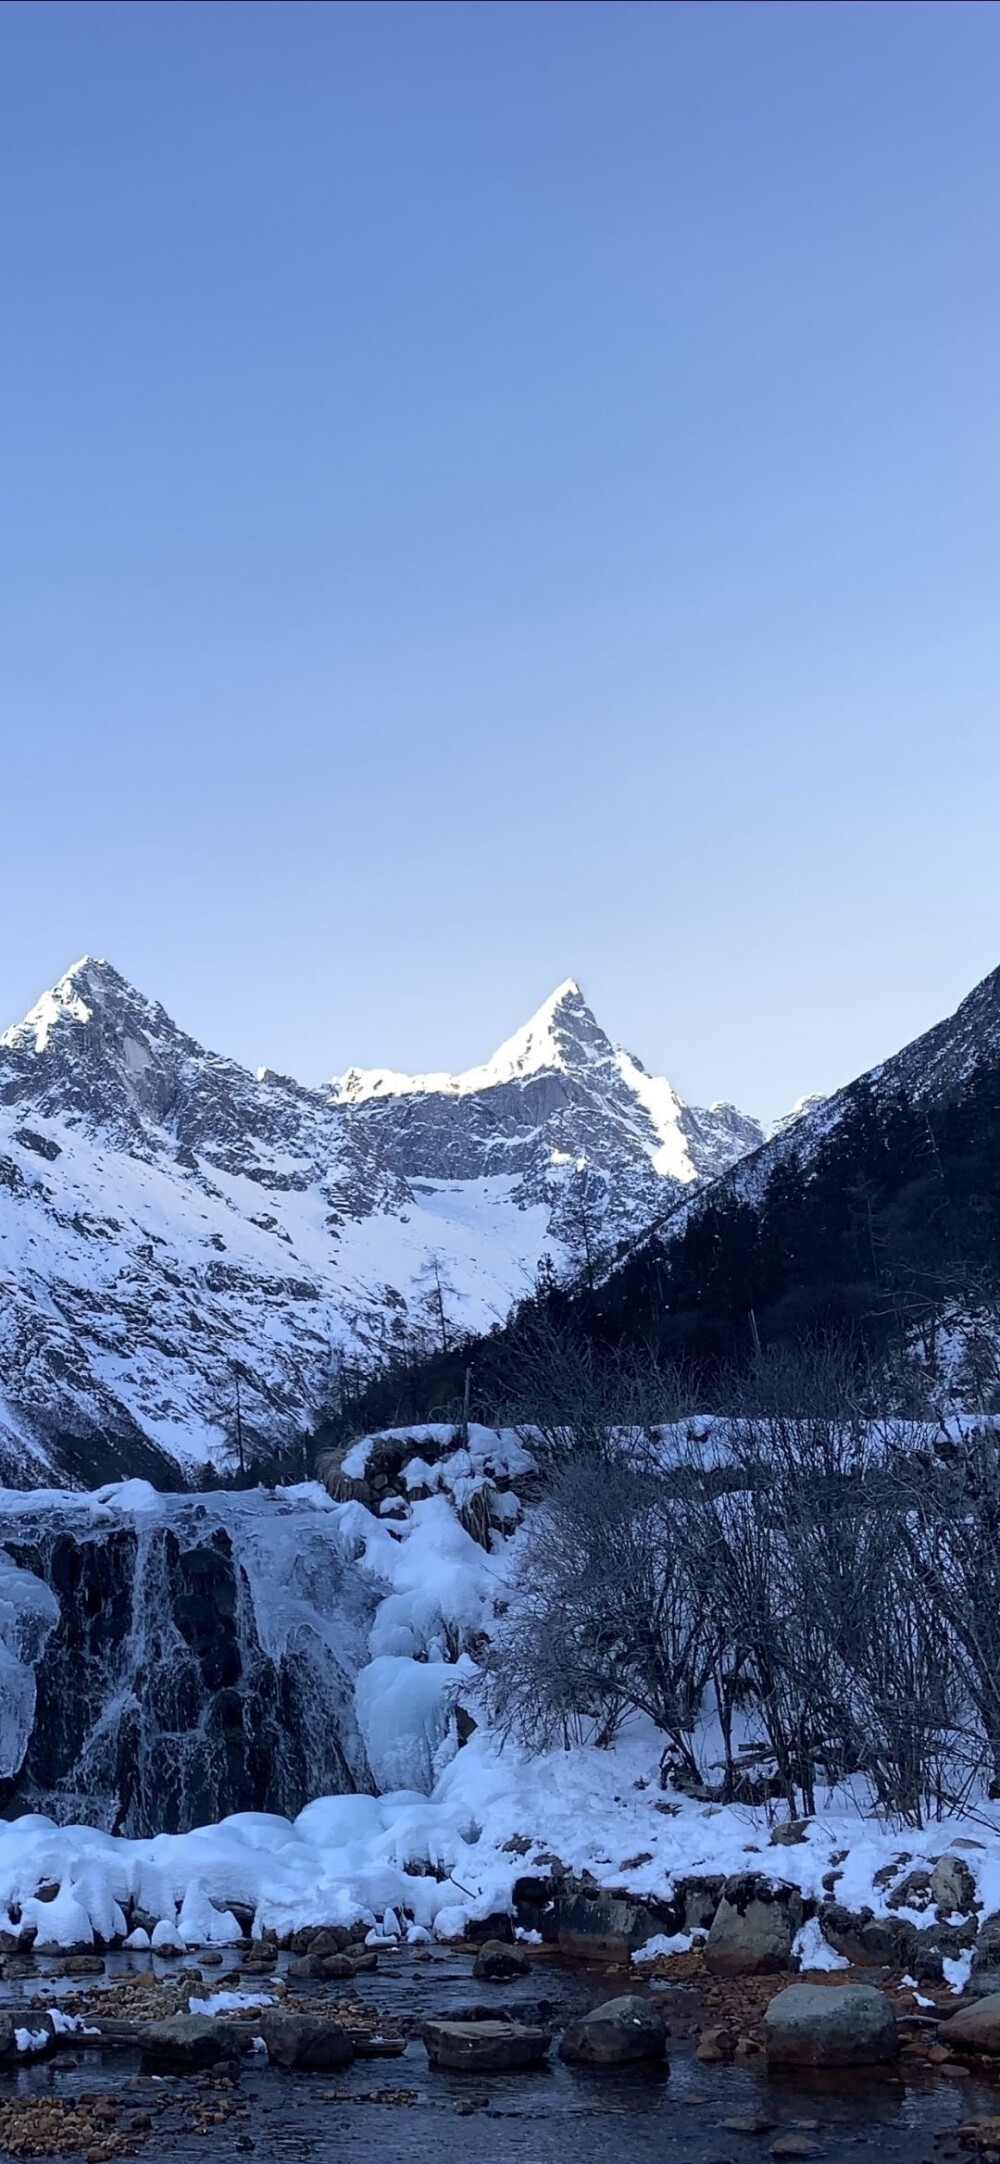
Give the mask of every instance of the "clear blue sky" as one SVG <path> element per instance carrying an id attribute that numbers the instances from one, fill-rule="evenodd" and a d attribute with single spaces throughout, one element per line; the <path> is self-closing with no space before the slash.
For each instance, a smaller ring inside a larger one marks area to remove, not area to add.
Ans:
<path id="1" fill-rule="evenodd" d="M 87 5 L 0 8 L 0 1014 L 10 1020 L 81 950 L 104 953 L 214 1047 L 315 1080 L 351 1062 L 443 1066 L 480 1058 L 566 974 L 578 975 L 605 1025 L 696 1099 L 723 1094 L 770 1115 L 806 1089 L 833 1087 L 944 1013 L 1000 956 L 1000 12 L 996 5 Z"/>

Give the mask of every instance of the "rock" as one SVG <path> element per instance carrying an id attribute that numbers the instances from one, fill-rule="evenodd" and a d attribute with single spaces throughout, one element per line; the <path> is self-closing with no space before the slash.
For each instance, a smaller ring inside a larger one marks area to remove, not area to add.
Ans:
<path id="1" fill-rule="evenodd" d="M 686 1933 L 701 1930 L 709 1930 L 722 1897 L 725 1879 L 720 1873 L 702 1877 L 688 1876 L 677 1879 L 674 1885 L 674 1898 L 677 1914 L 673 1927 L 674 1931 Z"/>
<path id="2" fill-rule="evenodd" d="M 772 1826 L 769 1838 L 770 1845 L 787 1846 L 803 1843 L 807 1838 L 808 1819 L 791 1819 Z"/>
<path id="3" fill-rule="evenodd" d="M 975 1996 L 987 1996 L 1000 1989 L 1000 1913 L 994 1912 L 985 1918 L 980 1926 L 973 1953 L 969 1990 Z"/>
<path id="4" fill-rule="evenodd" d="M 627 1994 L 597 2006 L 567 2027 L 560 2042 L 559 2053 L 564 2060 L 573 2063 L 609 2065 L 664 2058 L 666 2050 L 666 2034 L 659 2013 L 649 2002 L 632 1994 Z"/>
<path id="5" fill-rule="evenodd" d="M 802 1900 L 798 1888 L 751 1871 L 728 1878 L 706 1942 L 705 1959 L 710 1972 L 721 1977 L 772 1973 L 792 1966 L 792 1941 L 802 1921 Z"/>
<path id="6" fill-rule="evenodd" d="M 421 2034 L 431 2064 L 450 2071 L 476 2072 L 519 2070 L 536 2066 L 542 2061 L 551 2043 L 551 2033 L 543 2028 L 491 2019 L 469 2022 L 442 2019 L 424 2022 Z"/>
<path id="7" fill-rule="evenodd" d="M 146 2057 L 199 2068 L 209 2066 L 223 2060 L 238 2060 L 245 2042 L 240 2028 L 224 2019 L 178 2013 L 168 2018 L 147 2024 L 140 2031 L 141 2049 Z"/>
<path id="8" fill-rule="evenodd" d="M 256 2026 L 266 2045 L 270 2063 L 282 2068 L 326 2071 L 347 2066 L 353 2059 L 352 2043 L 342 2024 L 319 2016 L 269 2008 L 261 2010 Z"/>
<path id="9" fill-rule="evenodd" d="M 305 1954 L 290 1959 L 287 1970 L 288 1979 L 295 1981 L 319 1981 L 324 1980 L 326 1973 L 323 1956 L 311 1954 Z"/>
<path id="10" fill-rule="evenodd" d="M 898 2049 L 896 2018 L 890 2001 L 882 1992 L 869 1985 L 826 1986 L 797 1984 L 779 1993 L 768 2005 L 764 2017 L 765 2046 L 770 2063 L 822 2067 L 881 2064 L 895 2055 Z"/>
<path id="11" fill-rule="evenodd" d="M 496 1981 L 507 1981 L 527 1975 L 530 1971 L 530 1963 L 522 1948 L 514 1944 L 508 1944 L 495 1940 L 488 1940 L 481 1947 L 474 1961 L 473 1974 L 477 1980 Z"/>
<path id="12" fill-rule="evenodd" d="M 733 2058 L 736 2046 L 736 2040 L 729 2028 L 720 2023 L 706 2028 L 701 2031 L 696 2049 L 696 2055 L 703 2063 L 715 2063 L 728 2061 Z"/>
<path id="13" fill-rule="evenodd" d="M 780 2158 L 811 2158 L 820 2154 L 820 2145 L 807 2133 L 791 2132 L 778 2136 L 771 2145 L 771 2155 Z"/>
<path id="14" fill-rule="evenodd" d="M 962 2008 L 939 2026 L 938 2035 L 942 2045 L 955 2049 L 1000 2055 L 1000 1991 L 995 1991 Z"/>
<path id="15" fill-rule="evenodd" d="M 351 1943 L 351 1935 L 347 1926 L 325 1926 L 304 1934 L 305 1942 L 301 1947 L 297 1945 L 294 1950 L 298 1953 L 306 1953 L 323 1958 L 344 1953 Z"/>
<path id="16" fill-rule="evenodd" d="M 323 1972 L 326 1978 L 336 1980 L 353 1979 L 357 1972 L 358 1966 L 356 1959 L 345 1953 L 334 1953 L 320 1957 Z"/>
<path id="17" fill-rule="evenodd" d="M 101 1956 L 93 1954 L 72 1954 L 62 1960 L 59 1965 L 61 1975 L 72 1977 L 102 1976 L 105 1971 L 105 1963 Z"/>
<path id="18" fill-rule="evenodd" d="M 944 1916 L 957 1912 L 966 1915 L 974 1914 L 976 1907 L 976 1881 L 969 1865 L 962 1858 L 946 1853 L 935 1864 L 930 1881 L 930 1888 L 933 1900 Z"/>
<path id="19" fill-rule="evenodd" d="M 909 1872 L 906 1876 L 887 1896 L 887 1906 L 896 1909 L 903 1907 L 922 1912 L 933 1904 L 932 1873 L 925 1868 L 918 1868 Z"/>
<path id="20" fill-rule="evenodd" d="M 739 2114 L 725 2117 L 720 2124 L 726 2131 L 755 2135 L 770 2131 L 773 2125 L 772 2121 L 758 2114 Z"/>
<path id="21" fill-rule="evenodd" d="M 819 1920 L 823 1937 L 854 1966 L 883 1966 L 906 1968 L 914 1956 L 918 1940 L 917 1927 L 896 1916 L 876 1918 L 869 1906 L 855 1912 L 838 1902 L 829 1902 L 821 1908 Z"/>
<path id="22" fill-rule="evenodd" d="M 362 1945 L 356 1945 L 351 1957 L 355 1973 L 369 1973 L 375 1971 L 378 1966 L 378 1954 L 374 1948 L 366 1948 Z"/>

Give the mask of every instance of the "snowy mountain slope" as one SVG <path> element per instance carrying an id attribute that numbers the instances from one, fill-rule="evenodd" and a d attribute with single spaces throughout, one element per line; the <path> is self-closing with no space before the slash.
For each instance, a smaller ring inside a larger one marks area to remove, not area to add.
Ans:
<path id="1" fill-rule="evenodd" d="M 541 1201 L 554 1208 L 556 1233 L 561 1228 L 560 1193 L 553 1191 L 553 1168 L 585 1166 L 607 1182 L 606 1235 L 617 1239 L 663 1207 L 664 1196 L 721 1171 L 763 1138 L 759 1123 L 723 1103 L 701 1111 L 685 1105 L 668 1081 L 648 1075 L 639 1062 L 604 1035 L 576 983 L 568 979 L 489 1061 L 462 1074 L 401 1075 L 385 1070 L 351 1070 L 331 1085 L 337 1102 L 354 1108 L 356 1127 L 370 1136 L 386 1166 L 408 1180 L 447 1178 L 465 1181 L 504 1174 L 514 1181 L 513 1198 L 523 1205 Z M 562 1180 L 563 1189 L 572 1197 L 573 1184 Z"/>
<path id="2" fill-rule="evenodd" d="M 430 1297 L 432 1272 L 441 1284 L 446 1327 L 486 1330 L 533 1284 L 542 1255 L 570 1267 L 574 1213 L 584 1206 L 607 1240 L 651 1222 L 665 1200 L 758 1141 L 761 1129 L 728 1106 L 697 1113 L 604 1037 L 576 986 L 565 985 L 491 1062 L 463 1077 L 387 1078 L 352 1074 L 328 1089 L 309 1089 L 265 1069 L 256 1075 L 198 1045 L 106 963 L 84 958 L 0 1042 L 0 1472 L 9 1482 L 105 1478 L 122 1469 L 162 1478 L 171 1465 L 191 1468 L 232 1445 L 238 1391 L 245 1434 L 277 1444 L 305 1434 L 332 1402 L 340 1361 L 365 1364 L 441 1325 Z"/>

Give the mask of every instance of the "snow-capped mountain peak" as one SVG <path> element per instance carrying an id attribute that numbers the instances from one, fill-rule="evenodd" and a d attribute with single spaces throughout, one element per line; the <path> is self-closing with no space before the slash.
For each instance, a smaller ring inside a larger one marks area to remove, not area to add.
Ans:
<path id="1" fill-rule="evenodd" d="M 351 1072 L 327 1089 L 310 1089 L 264 1068 L 255 1074 L 202 1046 L 107 962 L 85 955 L 0 1040 L 0 1285 L 0 1476 L 109 1478 L 115 1470 L 156 1472 L 156 1451 L 189 1462 L 224 1449 L 238 1370 L 245 1432 L 275 1441 L 308 1430 L 329 1404 L 339 1358 L 360 1366 L 423 1343 L 429 1263 L 446 1292 L 447 1330 L 486 1330 L 532 1288 L 544 1256 L 562 1273 L 576 1268 L 581 1213 L 586 1213 L 588 1252 L 646 1230 L 690 1184 L 717 1172 L 761 1139 L 759 1127 L 737 1114 L 697 1111 L 606 1037 L 576 982 L 567 979 L 488 1060 L 458 1076 Z"/>
<path id="2" fill-rule="evenodd" d="M 360 1104 L 373 1098 L 423 1094 L 465 1096 L 525 1078 L 541 1071 L 557 1072 L 575 1068 L 583 1060 L 612 1053 L 612 1048 L 574 980 L 568 978 L 554 990 L 527 1022 L 502 1043 L 489 1059 L 460 1072 L 406 1073 L 386 1068 L 364 1069 L 353 1067 L 330 1084 L 336 1102 Z"/>

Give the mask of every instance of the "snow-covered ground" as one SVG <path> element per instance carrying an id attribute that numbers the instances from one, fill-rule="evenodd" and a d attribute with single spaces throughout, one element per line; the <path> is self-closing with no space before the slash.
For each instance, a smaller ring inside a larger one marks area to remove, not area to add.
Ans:
<path id="1" fill-rule="evenodd" d="M 313 1799 L 294 1819 L 248 1812 L 180 1834 L 129 1841 L 92 1827 L 31 1815 L 0 1825 L 0 1929 L 34 1927 L 40 1948 L 122 1937 L 137 1911 L 144 1919 L 131 1943 L 159 1946 L 231 1943 L 241 1932 L 237 1911 L 252 1913 L 254 1930 L 285 1933 L 309 1924 L 364 1922 L 375 1936 L 461 1936 L 472 1922 L 511 1908 L 515 1881 L 558 1860 L 567 1872 L 649 1902 L 666 1903 L 677 1879 L 756 1869 L 797 1885 L 811 1902 L 830 1896 L 824 1880 L 836 1864 L 838 1902 L 921 1925 L 927 1915 L 889 1902 L 894 1885 L 920 1866 L 956 1850 L 974 1878 L 981 1916 L 1000 1910 L 1000 1808 L 904 1831 L 867 1819 L 857 1798 L 831 1797 L 794 1844 L 774 1847 L 766 1813 L 662 1794 L 657 1776 L 662 1739 L 649 1723 L 636 1720 L 609 1750 L 588 1744 L 531 1755 L 491 1734 L 478 1704 L 473 1646 L 504 1596 L 518 1540 L 494 1536 L 490 1553 L 469 1536 L 456 1514 L 480 1490 L 523 1477 L 531 1462 L 518 1436 L 472 1427 L 466 1448 L 449 1429 L 413 1430 L 402 1483 L 417 1495 L 404 1519 L 389 1520 L 357 1501 L 336 1502 L 315 1482 L 282 1492 L 287 1534 L 322 1526 L 342 1559 L 350 1559 L 375 1594 L 367 1650 L 355 1681 L 356 1713 L 380 1794 L 339 1794 Z M 24 1669 L 45 1655 L 38 1582 L 12 1570 L 4 1579 L 0 1625 L 9 1655 L 0 1683 L 17 1687 L 11 1719 L 24 1717 Z M 132 1482 L 87 1499 L 96 1513 L 135 1520 L 167 1507 L 144 1483 Z M 13 1516 L 68 1502 L 78 1512 L 83 1498 L 4 1496 L 0 1508 Z M 480 1724 L 461 1747 L 453 1710 L 460 1697 Z M 800 1947 L 804 1959 L 834 1959 L 808 1923 Z M 349 1474 L 364 1476 L 376 1447 L 369 1439 L 346 1461 Z M 969 1971 L 967 1954 L 945 1968 L 956 1989 Z"/>

